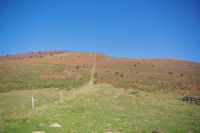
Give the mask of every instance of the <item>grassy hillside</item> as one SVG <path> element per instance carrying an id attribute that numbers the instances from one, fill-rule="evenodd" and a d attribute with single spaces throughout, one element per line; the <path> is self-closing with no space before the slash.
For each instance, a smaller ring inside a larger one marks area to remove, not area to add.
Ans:
<path id="1" fill-rule="evenodd" d="M 191 62 L 175 59 L 136 59 L 118 58 L 114 58 L 110 57 L 100 54 L 97 55 L 96 76 L 96 83 L 111 83 L 116 87 L 131 88 L 143 90 L 154 91 L 170 92 L 187 93 L 191 93 L 195 95 L 200 95 L 200 63 Z"/>
<path id="2" fill-rule="evenodd" d="M 65 89 L 76 88 L 81 86 L 89 82 L 90 76 L 90 71 L 91 67 L 92 59 L 89 54 L 77 53 L 66 53 L 62 54 L 58 54 L 51 56 L 46 56 L 38 58 L 27 58 L 15 60 L 0 60 L 0 91 L 3 92 L 11 90 L 31 89 L 46 88 L 60 88 Z M 86 57 L 85 56 L 89 59 L 83 60 L 81 59 Z"/>
<path id="3" fill-rule="evenodd" d="M 150 133 L 153 131 L 160 133 L 198 133 L 200 130 L 200 108 L 199 104 L 184 102 L 182 100 L 184 92 L 196 96 L 200 96 L 200 64 L 176 59 L 138 59 L 116 58 L 111 57 L 101 54 L 87 53 L 73 52 L 64 53 L 39 56 L 35 56 L 27 58 L 12 58 L 0 59 L 0 93 L 0 122 L 0 132 L 7 133 L 25 133 L 29 132 L 38 133 L 33 131 L 44 131 L 42 133 L 68 132 L 101 133 L 133 133 Z M 35 109 L 31 108 L 31 97 L 34 96 L 35 102 Z M 53 123 L 58 123 L 62 127 L 49 127 Z M 63 96 L 63 101 L 59 100 L 61 91 Z M 93 79 L 95 84 L 89 84 Z M 96 59 L 96 71 L 94 66 Z M 76 95 L 74 95 L 74 89 L 76 89 Z"/>
<path id="4" fill-rule="evenodd" d="M 74 96 L 72 91 L 63 91 L 63 102 L 59 102 L 59 95 L 61 90 L 57 89 L 49 89 L 29 90 L 15 91 L 4 93 L 0 93 L 0 132 L 13 133 L 25 133 L 35 131 L 45 131 L 46 133 L 69 132 L 79 132 L 90 133 L 94 132 L 103 133 L 112 133 L 116 132 L 125 133 L 150 133 L 153 131 L 157 131 L 161 133 L 187 133 L 185 132 L 198 133 L 200 130 L 200 106 L 193 103 L 184 102 L 180 100 L 181 95 L 175 95 L 171 93 L 166 94 L 158 92 L 148 92 L 140 90 L 114 88 L 110 85 L 106 84 L 100 84 L 98 85 L 86 86 L 79 89 Z M 35 109 L 31 109 L 31 96 L 35 96 Z M 62 127 L 49 127 L 53 123 L 58 123 Z"/>
<path id="5" fill-rule="evenodd" d="M 182 93 L 186 93 L 196 95 L 200 95 L 200 63 L 191 62 L 175 59 L 139 59 L 117 58 L 110 57 L 102 54 L 96 54 L 96 64 L 95 83 L 109 83 L 117 87 L 128 88 L 151 91 L 173 92 Z M 69 52 L 65 53 L 27 58 L 11 59 L 6 59 L 0 60 L 0 91 L 18 90 L 23 89 L 48 88 L 54 87 L 61 88 L 76 88 L 83 85 L 88 83 L 91 75 L 91 70 L 94 63 L 94 53 Z"/>

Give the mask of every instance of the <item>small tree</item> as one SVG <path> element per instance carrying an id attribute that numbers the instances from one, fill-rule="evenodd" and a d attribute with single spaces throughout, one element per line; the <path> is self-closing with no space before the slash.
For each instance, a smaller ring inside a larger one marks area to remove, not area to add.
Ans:
<path id="1" fill-rule="evenodd" d="M 79 66 L 76 66 L 76 69 L 79 69 Z"/>
<path id="2" fill-rule="evenodd" d="M 123 77 L 123 73 L 119 76 L 122 77 Z"/>
<path id="3" fill-rule="evenodd" d="M 170 72 L 168 74 L 172 75 L 174 73 Z"/>
<path id="4" fill-rule="evenodd" d="M 119 73 L 120 72 L 115 72 L 115 75 L 118 75 Z"/>
<path id="5" fill-rule="evenodd" d="M 181 77 L 183 77 L 183 73 L 181 73 Z"/>
<path id="6" fill-rule="evenodd" d="M 98 73 L 96 72 L 93 77 L 96 78 L 98 77 Z"/>

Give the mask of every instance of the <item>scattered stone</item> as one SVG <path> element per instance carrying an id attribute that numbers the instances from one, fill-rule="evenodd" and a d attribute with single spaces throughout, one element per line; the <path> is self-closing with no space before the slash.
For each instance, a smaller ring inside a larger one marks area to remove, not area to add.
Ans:
<path id="1" fill-rule="evenodd" d="M 32 131 L 32 133 L 47 133 L 44 131 Z"/>
<path id="2" fill-rule="evenodd" d="M 118 95 L 114 95 L 113 98 L 118 98 L 119 96 Z"/>
<path id="3" fill-rule="evenodd" d="M 62 126 L 57 123 L 52 123 L 48 126 L 53 127 L 60 127 Z"/>
<path id="4" fill-rule="evenodd" d="M 39 126 L 41 127 L 44 127 L 44 124 L 42 123 L 41 122 Z"/>
<path id="5" fill-rule="evenodd" d="M 103 133 L 125 133 L 123 132 L 111 131 L 107 131 L 105 132 Z"/>
<path id="6" fill-rule="evenodd" d="M 161 133 L 158 131 L 152 131 L 152 133 Z"/>
<path id="7" fill-rule="evenodd" d="M 118 118 L 113 119 L 116 121 L 120 121 L 120 119 Z"/>
<path id="8" fill-rule="evenodd" d="M 107 124 L 107 126 L 111 126 L 111 124 Z"/>

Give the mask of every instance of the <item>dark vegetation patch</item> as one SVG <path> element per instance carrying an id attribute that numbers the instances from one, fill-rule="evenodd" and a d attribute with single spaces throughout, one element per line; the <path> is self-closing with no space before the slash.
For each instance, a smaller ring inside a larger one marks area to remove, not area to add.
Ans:
<path id="1" fill-rule="evenodd" d="M 134 95 L 139 93 L 137 91 L 133 91 L 129 94 Z"/>
<path id="2" fill-rule="evenodd" d="M 76 69 L 79 69 L 79 66 L 76 66 Z"/>

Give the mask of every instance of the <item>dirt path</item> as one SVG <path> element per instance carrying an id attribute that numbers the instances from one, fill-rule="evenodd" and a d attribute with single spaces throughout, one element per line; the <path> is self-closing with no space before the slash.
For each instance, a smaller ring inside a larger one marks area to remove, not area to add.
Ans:
<path id="1" fill-rule="evenodd" d="M 92 85 L 94 80 L 94 76 L 96 69 L 96 53 L 94 53 L 94 64 L 92 69 L 91 70 L 91 78 L 89 84 L 90 85 Z"/>

